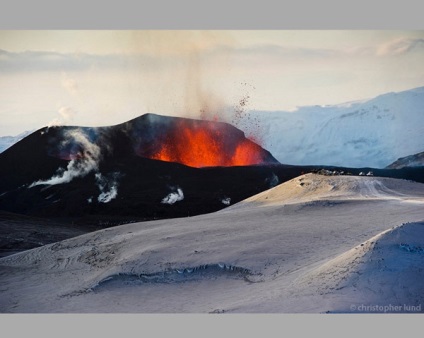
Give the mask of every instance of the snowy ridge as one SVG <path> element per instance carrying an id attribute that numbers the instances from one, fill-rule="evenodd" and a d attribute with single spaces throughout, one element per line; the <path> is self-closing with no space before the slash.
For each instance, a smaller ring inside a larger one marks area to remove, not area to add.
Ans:
<path id="1" fill-rule="evenodd" d="M 415 167 L 424 166 L 424 152 L 400 158 L 394 162 L 387 166 L 387 169 L 399 169 L 407 167 Z"/>
<path id="2" fill-rule="evenodd" d="M 300 107 L 296 112 L 289 112 L 279 111 L 275 112 L 257 111 L 250 112 L 251 118 L 257 120 L 262 129 L 263 141 L 262 146 L 268 150 L 282 163 L 297 165 L 330 165 L 352 167 L 366 167 L 383 168 L 399 158 L 424 151 L 424 140 L 421 136 L 424 132 L 424 86 L 402 92 L 385 94 L 363 102 L 355 102 L 345 105 Z M 248 124 L 241 123 L 238 127 L 246 132 L 248 131 Z"/>
<path id="3" fill-rule="evenodd" d="M 247 209 L 257 206 L 267 206 L 293 204 L 309 203 L 317 201 L 324 201 L 331 204 L 331 202 L 355 200 L 399 200 L 411 202 L 424 203 L 424 184 L 408 181 L 385 178 L 350 176 L 322 176 L 314 174 L 306 174 L 295 178 L 271 189 L 258 194 L 227 208 L 219 211 L 223 213 L 234 210 Z"/>

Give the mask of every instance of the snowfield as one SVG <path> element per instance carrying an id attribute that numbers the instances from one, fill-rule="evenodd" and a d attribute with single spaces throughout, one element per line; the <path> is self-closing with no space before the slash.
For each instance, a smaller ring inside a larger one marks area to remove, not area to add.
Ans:
<path id="1" fill-rule="evenodd" d="M 84 312 L 179 313 L 236 313 L 383 312 L 423 312 L 421 305 L 424 301 L 424 184 L 389 178 L 342 176 L 325 176 L 314 174 L 305 174 L 218 212 L 199 216 L 129 224 L 94 232 L 9 256 L 0 259 L 0 312 L 80 313 Z"/>
<path id="2" fill-rule="evenodd" d="M 294 165 L 329 165 L 351 167 L 363 167 L 384 168 L 399 158 L 418 153 L 424 151 L 424 141 L 422 137 L 424 130 L 424 86 L 397 93 L 388 93 L 369 100 L 341 105 L 299 107 L 295 112 L 277 111 L 273 112 L 265 111 L 253 111 L 249 113 L 249 120 L 241 121 L 235 125 L 248 135 L 252 133 L 250 120 L 255 120 L 259 128 L 253 135 L 262 139 L 261 145 L 273 154 L 276 159 L 282 163 Z"/>

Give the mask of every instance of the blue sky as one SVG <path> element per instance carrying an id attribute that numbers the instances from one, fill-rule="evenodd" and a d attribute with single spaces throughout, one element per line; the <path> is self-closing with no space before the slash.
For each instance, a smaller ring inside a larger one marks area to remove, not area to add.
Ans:
<path id="1" fill-rule="evenodd" d="M 71 31 L 21 31 L 0 31 L 0 136 L 17 134 L 25 130 L 40 128 L 48 124 L 106 125 L 119 123 L 148 112 L 170 115 L 198 117 L 200 110 L 218 111 L 236 105 L 244 97 L 249 97 L 246 109 L 295 111 L 297 106 L 334 104 L 369 98 L 391 91 L 400 91 L 424 85 L 424 31 L 358 30 L 300 30 L 182 31 Z"/>

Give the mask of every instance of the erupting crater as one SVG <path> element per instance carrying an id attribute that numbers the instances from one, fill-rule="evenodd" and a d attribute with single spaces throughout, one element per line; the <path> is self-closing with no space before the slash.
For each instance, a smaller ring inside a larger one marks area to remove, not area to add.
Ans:
<path id="1" fill-rule="evenodd" d="M 92 161 L 95 166 L 106 156 L 115 156 L 122 157 L 134 155 L 150 159 L 180 163 L 192 167 L 218 167 L 243 166 L 280 163 L 269 152 L 256 143 L 246 137 L 242 131 L 227 123 L 222 122 L 156 115 L 157 114 L 145 114 L 122 124 L 108 127 L 55 127 L 48 131 L 46 130 L 44 136 L 48 138 L 47 145 L 49 155 L 57 158 L 82 164 Z"/>
<path id="2" fill-rule="evenodd" d="M 137 146 L 136 153 L 140 156 L 170 162 L 176 162 L 193 167 L 228 166 L 241 166 L 265 164 L 278 162 L 270 153 L 254 142 L 246 138 L 243 132 L 227 123 L 183 118 L 161 116 L 149 114 L 151 129 L 154 135 L 146 139 L 143 137 Z"/>

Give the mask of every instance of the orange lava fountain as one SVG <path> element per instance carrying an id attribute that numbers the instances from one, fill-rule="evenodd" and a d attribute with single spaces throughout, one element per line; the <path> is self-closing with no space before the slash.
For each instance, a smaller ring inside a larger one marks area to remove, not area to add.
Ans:
<path id="1" fill-rule="evenodd" d="M 159 138 L 158 147 L 149 157 L 154 159 L 171 162 L 176 162 L 195 167 L 222 166 L 244 166 L 249 165 L 262 164 L 266 162 L 264 151 L 260 146 L 246 138 L 242 133 L 235 135 L 231 133 L 230 126 L 223 127 L 223 124 L 218 124 L 214 122 L 206 121 L 196 124 L 186 124 L 183 120 L 176 123 L 175 127 L 167 131 Z"/>

